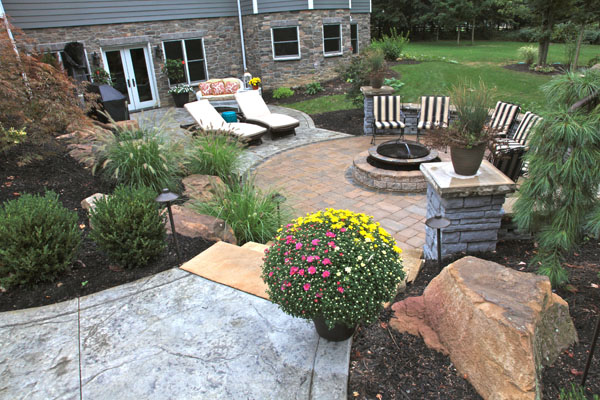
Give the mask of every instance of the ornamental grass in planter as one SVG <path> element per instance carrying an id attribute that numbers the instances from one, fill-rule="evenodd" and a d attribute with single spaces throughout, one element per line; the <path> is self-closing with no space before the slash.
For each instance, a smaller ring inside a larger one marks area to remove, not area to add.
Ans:
<path id="1" fill-rule="evenodd" d="M 382 310 L 384 302 L 391 300 L 396 293 L 397 285 L 405 276 L 399 255 L 401 251 L 394 239 L 369 216 L 345 210 L 326 209 L 297 219 L 281 229 L 273 244 L 266 252 L 262 276 L 268 287 L 267 292 L 271 300 L 279 305 L 284 312 L 293 316 L 309 319 L 324 321 L 329 329 L 346 326 L 350 328 L 350 336 L 357 324 L 373 322 Z"/>

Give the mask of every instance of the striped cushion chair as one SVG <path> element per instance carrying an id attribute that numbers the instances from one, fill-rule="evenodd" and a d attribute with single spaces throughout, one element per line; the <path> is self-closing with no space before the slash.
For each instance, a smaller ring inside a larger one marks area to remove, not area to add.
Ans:
<path id="1" fill-rule="evenodd" d="M 509 132 L 512 125 L 516 119 L 518 115 L 520 110 L 520 106 L 513 104 L 498 101 L 496 105 L 495 109 L 487 126 L 489 128 L 496 131 L 498 136 L 506 136 Z"/>
<path id="2" fill-rule="evenodd" d="M 401 110 L 402 106 L 401 100 L 401 96 L 374 96 L 373 101 L 373 112 L 374 116 L 373 127 L 373 134 L 371 144 L 375 144 L 375 138 L 377 130 L 389 130 L 393 129 L 396 130 L 400 129 L 403 136 L 403 130 L 405 126 L 405 117 Z"/>
<path id="3" fill-rule="evenodd" d="M 420 130 L 426 129 L 443 128 L 447 128 L 449 125 L 449 118 L 450 98 L 447 96 L 422 96 L 420 101 L 421 107 L 418 117 L 417 134 L 417 141 L 419 141 L 419 136 Z"/>

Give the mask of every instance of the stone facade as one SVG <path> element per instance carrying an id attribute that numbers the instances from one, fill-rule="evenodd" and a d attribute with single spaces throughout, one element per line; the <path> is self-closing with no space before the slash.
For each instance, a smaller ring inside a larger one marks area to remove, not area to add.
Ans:
<path id="1" fill-rule="evenodd" d="M 248 71 L 262 78 L 265 89 L 281 86 L 296 86 L 315 81 L 321 81 L 335 76 L 335 69 L 340 61 L 351 58 L 350 41 L 350 22 L 358 23 L 359 48 L 366 48 L 370 41 L 370 31 L 369 14 L 350 14 L 350 10 L 313 10 L 307 11 L 260 14 L 243 17 Z M 100 55 L 103 49 L 137 45 L 150 46 L 153 72 L 158 90 L 161 106 L 172 105 L 173 101 L 168 92 L 168 79 L 160 70 L 163 63 L 162 42 L 167 40 L 203 38 L 208 78 L 243 77 L 243 66 L 238 17 L 213 18 L 193 19 L 52 28 L 28 29 L 24 31 L 39 47 L 56 51 L 63 48 L 67 42 L 78 41 L 85 45 L 91 70 L 101 66 L 101 57 L 98 64 L 94 64 L 94 53 Z M 290 21 L 298 21 L 300 32 L 301 59 L 290 61 L 273 61 L 270 28 L 275 21 Z M 324 20 L 328 22 L 338 21 L 342 24 L 343 56 L 323 57 L 322 25 Z"/>
<path id="2" fill-rule="evenodd" d="M 335 70 L 341 62 L 350 59 L 352 55 L 350 43 L 350 23 L 358 23 L 359 50 L 367 47 L 370 42 L 370 14 L 351 14 L 349 10 L 309 10 L 311 11 L 289 12 L 249 15 L 243 17 L 245 36 L 247 64 L 249 72 L 262 78 L 264 88 L 294 87 L 317 81 L 322 81 L 333 78 L 337 75 Z M 271 40 L 271 27 L 298 26 L 301 58 L 296 60 L 274 60 Z M 340 23 L 342 28 L 342 42 L 343 54 L 338 56 L 324 57 L 323 49 L 322 27 L 324 23 Z"/>

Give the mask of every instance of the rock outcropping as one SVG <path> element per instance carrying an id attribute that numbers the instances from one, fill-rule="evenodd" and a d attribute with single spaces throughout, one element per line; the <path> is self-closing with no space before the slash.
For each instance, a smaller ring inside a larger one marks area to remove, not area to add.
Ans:
<path id="1" fill-rule="evenodd" d="M 410 298 L 393 305 L 394 315 L 389 325 L 399 331 L 422 336 L 428 346 L 449 355 L 459 372 L 465 375 L 483 398 L 496 400 L 541 399 L 540 379 L 543 366 L 551 364 L 564 349 L 577 340 L 576 332 L 569 314 L 568 304 L 551 290 L 551 286 L 547 277 L 515 271 L 495 263 L 472 257 L 465 257 L 446 267 L 427 287 L 422 296 Z"/>

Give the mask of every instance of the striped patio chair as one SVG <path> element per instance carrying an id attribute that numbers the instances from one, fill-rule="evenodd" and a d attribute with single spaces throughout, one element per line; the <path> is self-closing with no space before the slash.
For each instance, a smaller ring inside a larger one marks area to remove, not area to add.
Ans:
<path id="1" fill-rule="evenodd" d="M 528 149 L 529 137 L 530 133 L 535 126 L 542 118 L 535 114 L 527 111 L 521 120 L 512 138 L 499 139 L 494 147 L 494 151 L 490 155 L 491 161 L 497 168 L 514 181 L 521 175 L 527 171 L 528 167 L 527 163 L 523 161 L 523 156 Z"/>
<path id="2" fill-rule="evenodd" d="M 403 135 L 403 130 L 405 126 L 405 117 L 401 110 L 402 106 L 401 100 L 401 96 L 374 96 L 373 101 L 373 112 L 374 116 L 373 127 L 373 134 L 371 144 L 374 144 L 377 130 L 401 130 L 401 135 Z"/>
<path id="3" fill-rule="evenodd" d="M 449 124 L 450 109 L 450 98 L 447 96 L 422 96 L 420 100 L 421 107 L 418 115 L 417 136 L 417 141 L 419 141 L 419 135 L 421 130 L 425 130 L 437 128 L 448 128 Z"/>
<path id="4" fill-rule="evenodd" d="M 495 108 L 490 120 L 487 125 L 488 128 L 497 131 L 497 135 L 506 137 L 508 134 L 512 125 L 516 119 L 518 115 L 520 110 L 520 106 L 513 104 L 498 101 Z"/>

